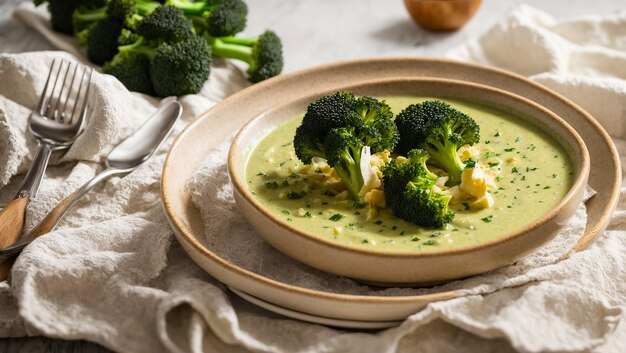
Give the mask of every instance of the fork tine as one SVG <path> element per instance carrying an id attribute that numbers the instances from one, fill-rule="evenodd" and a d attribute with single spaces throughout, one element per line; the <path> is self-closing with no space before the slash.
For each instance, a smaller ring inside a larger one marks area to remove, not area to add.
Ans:
<path id="1" fill-rule="evenodd" d="M 40 115 L 43 115 L 43 109 L 45 101 L 46 101 L 47 93 L 48 86 L 56 63 L 56 58 L 54 58 L 51 65 L 49 71 L 44 87 L 40 95 L 40 97 L 36 110 Z"/>
<path id="2" fill-rule="evenodd" d="M 57 85 L 60 74 L 64 64 L 65 60 L 62 60 L 60 64 L 57 72 L 56 75 L 50 96 L 49 100 L 48 98 L 46 113 L 42 115 L 47 118 L 53 120 L 55 120 L 54 112 L 52 109 L 52 101 L 54 97 L 54 94 L 57 89 Z"/>
<path id="3" fill-rule="evenodd" d="M 68 61 L 68 63 L 60 89 L 54 110 L 54 115 L 58 117 L 58 121 L 62 123 L 63 123 L 63 118 L 64 116 L 63 111 L 59 111 L 59 106 L 63 96 L 64 90 L 66 88 L 68 75 L 71 67 L 71 62 Z M 71 95 L 71 87 L 68 91 L 67 96 Z"/>
<path id="4" fill-rule="evenodd" d="M 80 122 L 84 118 L 86 111 L 87 107 L 87 103 L 90 91 L 90 86 L 93 70 L 91 67 L 89 70 L 89 74 L 86 81 L 86 89 L 84 94 L 82 97 L 83 100 L 81 110 L 78 115 L 75 122 L 76 123 Z M 77 107 L 80 99 L 81 99 L 81 95 L 85 81 L 85 76 L 88 70 L 89 69 L 84 69 L 81 78 L 76 101 L 72 110 L 72 113 L 70 117 L 70 121 L 74 122 L 74 118 Z"/>
<path id="5" fill-rule="evenodd" d="M 63 106 L 61 113 L 62 113 L 64 117 L 67 110 L 67 106 L 72 90 L 78 69 L 80 65 L 77 62 L 73 71 L 72 77 L 70 82 L 70 86 L 64 103 Z M 71 123 L 72 121 L 72 116 L 70 115 L 68 121 L 67 119 L 67 123 Z"/>

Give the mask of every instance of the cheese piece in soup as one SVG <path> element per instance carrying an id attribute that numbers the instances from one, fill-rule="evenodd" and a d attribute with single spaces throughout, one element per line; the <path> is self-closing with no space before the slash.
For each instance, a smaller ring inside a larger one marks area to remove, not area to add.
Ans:
<path id="1" fill-rule="evenodd" d="M 519 229 L 539 218 L 559 203 L 571 187 L 573 180 L 571 163 L 561 145 L 548 134 L 519 117 L 503 111 L 466 102 L 448 99 L 415 97 L 384 97 L 396 114 L 409 105 L 429 99 L 440 99 L 474 118 L 480 126 L 481 141 L 478 145 L 480 162 L 490 168 L 498 168 L 497 188 L 491 192 L 495 202 L 492 207 L 478 210 L 471 209 L 467 204 L 451 205 L 457 216 L 445 229 L 423 228 L 393 216 L 388 209 L 355 208 L 353 200 L 344 192 L 336 192 L 332 184 L 339 182 L 328 169 L 307 170 L 295 155 L 292 142 L 295 130 L 302 120 L 302 115 L 291 118 L 268 133 L 250 153 L 246 168 L 246 178 L 253 196 L 277 217 L 306 232 L 325 239 L 353 246 L 389 251 L 423 251 L 431 249 L 447 249 L 479 244 Z"/>

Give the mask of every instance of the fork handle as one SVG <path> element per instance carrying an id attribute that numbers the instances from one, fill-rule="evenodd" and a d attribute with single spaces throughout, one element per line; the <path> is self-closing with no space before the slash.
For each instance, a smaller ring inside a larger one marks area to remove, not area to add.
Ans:
<path id="1" fill-rule="evenodd" d="M 33 161 L 22 183 L 16 196 L 16 198 L 22 198 L 26 197 L 31 198 L 37 194 L 51 155 L 53 149 L 51 145 L 45 142 L 40 141 Z"/>

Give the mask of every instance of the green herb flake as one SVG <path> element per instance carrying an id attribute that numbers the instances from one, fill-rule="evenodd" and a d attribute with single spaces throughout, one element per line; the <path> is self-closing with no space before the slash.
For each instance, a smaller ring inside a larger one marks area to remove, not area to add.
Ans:
<path id="1" fill-rule="evenodd" d="M 511 173 L 519 173 L 518 169 L 515 167 L 514 166 L 511 170 Z"/>
<path id="2" fill-rule="evenodd" d="M 279 185 L 276 181 L 273 181 L 269 182 L 265 182 L 265 187 L 269 189 L 276 189 L 280 186 Z"/>
<path id="3" fill-rule="evenodd" d="M 420 240 L 417 236 L 412 236 L 410 240 L 413 242 L 416 242 Z"/>
<path id="4" fill-rule="evenodd" d="M 461 204 L 464 206 L 464 210 L 469 210 L 470 208 L 470 207 L 469 203 L 465 202 Z"/>
<path id="5" fill-rule="evenodd" d="M 550 186 L 546 186 L 542 189 L 549 189 L 552 187 Z"/>
<path id="6" fill-rule="evenodd" d="M 362 242 L 364 244 L 366 244 L 370 242 L 366 239 L 363 239 Z"/>
<path id="7" fill-rule="evenodd" d="M 481 219 L 483 222 L 488 223 L 492 222 L 493 218 L 493 215 L 490 215 Z"/>
<path id="8" fill-rule="evenodd" d="M 520 140 L 520 137 L 516 137 L 515 141 L 517 144 Z"/>
<path id="9" fill-rule="evenodd" d="M 333 215 L 328 219 L 334 221 L 335 221 L 335 222 L 340 220 L 344 218 L 345 216 L 339 213 L 337 213 Z"/>
<path id="10" fill-rule="evenodd" d="M 432 239 L 429 240 L 423 243 L 423 245 L 431 246 L 436 244 L 436 241 Z"/>
<path id="11" fill-rule="evenodd" d="M 291 192 L 287 193 L 287 198 L 291 200 L 301 199 L 302 198 L 308 194 L 304 191 L 297 192 L 295 191 L 289 191 Z"/>
<path id="12" fill-rule="evenodd" d="M 291 213 L 287 210 L 282 210 L 281 212 L 288 215 Z"/>
<path id="13" fill-rule="evenodd" d="M 516 149 L 514 148 L 507 148 L 503 150 L 506 152 L 512 152 Z"/>
<path id="14" fill-rule="evenodd" d="M 554 179 L 557 178 L 557 174 L 552 174 L 552 178 Z"/>
<path id="15" fill-rule="evenodd" d="M 266 174 L 262 172 L 260 172 L 255 175 L 257 176 L 266 176 Z"/>
<path id="16" fill-rule="evenodd" d="M 498 137 L 502 135 L 501 134 L 499 131 L 495 131 L 497 132 L 494 134 L 494 137 Z"/>
<path id="17" fill-rule="evenodd" d="M 489 167 L 495 167 L 499 165 L 499 163 L 497 162 L 488 162 Z"/>
<path id="18" fill-rule="evenodd" d="M 468 168 L 474 168 L 476 164 L 476 161 L 473 159 L 468 159 L 465 163 L 465 167 Z"/>
<path id="19" fill-rule="evenodd" d="M 384 222 L 381 220 L 376 220 L 378 221 L 374 222 L 375 224 L 380 225 Z"/>
<path id="20" fill-rule="evenodd" d="M 485 140 L 484 143 L 486 144 L 490 144 L 491 141 L 489 140 Z"/>

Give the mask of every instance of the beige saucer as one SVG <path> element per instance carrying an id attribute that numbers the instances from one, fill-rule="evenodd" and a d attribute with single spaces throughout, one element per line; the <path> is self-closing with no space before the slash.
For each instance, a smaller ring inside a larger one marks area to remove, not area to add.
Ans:
<path id="1" fill-rule="evenodd" d="M 250 119 L 266 111 L 299 98 L 330 91 L 336 88 L 386 78 L 434 77 L 460 80 L 493 86 L 526 97 L 547 108 L 567 121 L 586 142 L 591 160 L 589 183 L 598 193 L 587 203 L 588 217 L 586 232 L 577 244 L 577 250 L 583 249 L 605 229 L 618 200 L 621 172 L 616 151 L 608 135 L 590 115 L 563 97 L 520 76 L 487 67 L 444 60 L 405 58 L 386 58 L 351 61 L 322 66 L 278 77 L 253 86 L 230 97 L 202 115 L 181 133 L 172 146 L 164 167 L 162 185 L 162 197 L 166 213 L 178 240 L 193 259 L 211 275 L 230 286 L 265 301 L 288 309 L 322 317 L 364 321 L 386 321 L 401 320 L 425 307 L 429 302 L 455 298 L 458 294 L 453 291 L 418 296 L 375 296 L 349 295 L 308 289 L 273 280 L 237 266 L 218 256 L 204 242 L 203 228 L 199 213 L 185 190 L 185 183 L 195 172 L 207 154 L 235 133 Z"/>

